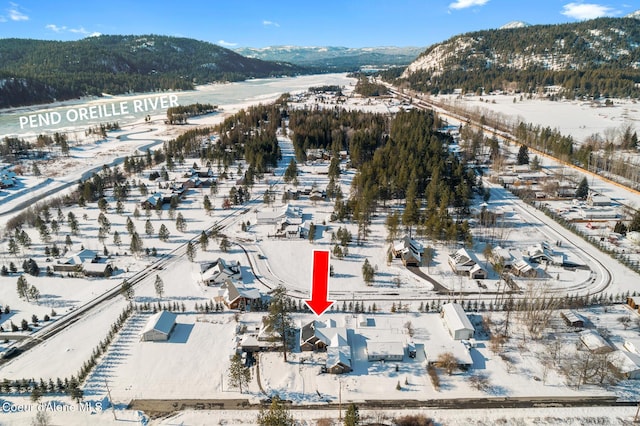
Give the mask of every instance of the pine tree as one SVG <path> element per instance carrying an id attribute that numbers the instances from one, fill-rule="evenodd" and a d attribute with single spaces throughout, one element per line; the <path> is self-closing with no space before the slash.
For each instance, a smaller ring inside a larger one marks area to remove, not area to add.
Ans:
<path id="1" fill-rule="evenodd" d="M 137 256 L 143 249 L 143 245 L 142 241 L 136 231 L 131 234 L 130 249 L 130 251 L 135 255 Z"/>
<path id="2" fill-rule="evenodd" d="M 293 418 L 288 409 L 280 398 L 277 395 L 272 398 L 271 404 L 268 410 L 261 408 L 257 418 L 257 424 L 260 426 L 293 426 L 295 423 Z"/>
<path id="3" fill-rule="evenodd" d="M 132 284 L 126 280 L 124 280 L 121 285 L 121 288 L 120 293 L 124 296 L 127 301 L 131 301 L 133 299 L 134 295 L 134 290 Z"/>
<path id="4" fill-rule="evenodd" d="M 227 253 L 230 247 L 230 243 L 226 236 L 223 236 L 220 242 L 219 247 L 221 251 Z"/>
<path id="5" fill-rule="evenodd" d="M 589 191 L 589 187 L 588 182 L 586 177 L 583 177 L 583 178 L 580 182 L 577 189 L 576 190 L 575 197 L 579 199 L 585 199 L 588 195 Z"/>
<path id="6" fill-rule="evenodd" d="M 163 223 L 160 227 L 158 234 L 160 241 L 164 242 L 168 241 L 170 234 L 168 229 Z"/>
<path id="7" fill-rule="evenodd" d="M 187 228 L 186 221 L 183 216 L 182 213 L 178 213 L 177 217 L 176 218 L 176 229 L 179 231 L 184 233 L 185 232 Z"/>
<path id="8" fill-rule="evenodd" d="M 154 286 L 156 294 L 160 300 L 163 296 L 164 292 L 164 285 L 163 281 L 159 275 L 156 275 Z"/>
<path id="9" fill-rule="evenodd" d="M 209 241 L 209 239 L 207 233 L 204 231 L 202 231 L 199 238 L 200 248 L 201 246 L 202 251 L 206 251 L 208 247 Z"/>
<path id="10" fill-rule="evenodd" d="M 243 393 L 243 388 L 246 388 L 248 386 L 251 376 L 250 369 L 244 365 L 243 361 L 239 354 L 235 354 L 232 359 L 229 369 L 229 383 L 231 387 L 238 387 L 241 394 Z"/>
<path id="11" fill-rule="evenodd" d="M 197 249 L 195 245 L 191 240 L 187 244 L 186 250 L 186 254 L 189 261 L 192 262 L 194 261 L 196 255 Z"/>
<path id="12" fill-rule="evenodd" d="M 525 145 L 521 145 L 518 152 L 517 157 L 517 164 L 520 165 L 525 165 L 529 164 L 529 158 L 528 147 Z"/>
<path id="13" fill-rule="evenodd" d="M 145 233 L 149 236 L 151 236 L 154 232 L 154 228 L 150 220 L 148 218 L 145 223 Z"/>
<path id="14" fill-rule="evenodd" d="M 22 274 L 18 279 L 17 282 L 17 292 L 19 297 L 25 299 L 29 302 L 29 295 L 28 288 L 29 290 L 29 285 L 26 279 Z"/>
<path id="15" fill-rule="evenodd" d="M 358 426 L 360 423 L 359 411 L 357 406 L 352 402 L 348 407 L 345 415 L 344 422 L 344 426 Z"/>
<path id="16" fill-rule="evenodd" d="M 365 261 L 362 267 L 363 280 L 365 281 L 366 285 L 370 286 L 373 282 L 374 278 L 374 273 L 375 273 L 374 269 L 366 258 Z"/>
<path id="17" fill-rule="evenodd" d="M 286 288 L 280 284 L 271 293 L 271 299 L 269 303 L 269 309 L 268 314 L 266 317 L 266 324 L 275 332 L 279 333 L 282 341 L 282 348 L 284 361 L 287 362 L 287 355 L 289 336 L 293 327 L 292 320 L 290 314 L 290 307 L 286 297 Z"/>

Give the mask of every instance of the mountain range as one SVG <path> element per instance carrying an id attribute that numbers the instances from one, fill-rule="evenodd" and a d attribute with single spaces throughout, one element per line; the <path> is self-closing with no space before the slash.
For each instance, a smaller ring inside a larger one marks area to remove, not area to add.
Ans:
<path id="1" fill-rule="evenodd" d="M 446 93 L 458 89 L 480 93 L 497 89 L 530 92 L 552 85 L 561 86 L 566 94 L 598 96 L 640 96 L 640 10 L 623 18 L 602 18 L 574 23 L 551 25 L 530 25 L 521 21 L 513 21 L 497 29 L 465 33 L 428 47 L 379 47 L 363 48 L 275 46 L 263 48 L 239 48 L 234 51 L 206 42 L 184 38 L 153 35 L 106 35 L 65 42 L 22 39 L 0 39 L 0 109 L 93 95 L 189 89 L 214 81 L 235 81 L 250 78 L 324 72 L 353 71 L 365 66 L 375 68 L 400 67 L 388 72 L 388 78 L 396 78 L 404 70 L 400 78 L 415 89 L 433 93 Z"/>
<path id="2" fill-rule="evenodd" d="M 217 81 L 234 81 L 250 78 L 298 74 L 307 71 L 298 66 L 280 62 L 268 62 L 257 59 L 244 57 L 228 49 L 206 42 L 183 38 L 153 35 L 133 36 L 105 35 L 67 42 L 19 39 L 0 39 L 0 108 L 42 103 L 91 95 L 100 95 L 105 92 L 115 94 L 161 90 L 192 89 L 194 85 Z"/>
<path id="3" fill-rule="evenodd" d="M 429 47 L 413 62 L 409 65 L 402 75 L 414 88 L 434 93 L 449 92 L 457 88 L 475 92 L 495 89 L 529 91 L 538 90 L 545 86 L 559 85 L 572 94 L 615 96 L 628 96 L 640 93 L 638 86 L 640 82 L 640 22 L 632 17 L 618 18 L 601 18 L 574 23 L 551 25 L 528 25 L 520 24 L 508 25 L 500 29 L 479 31 L 458 35 Z"/>
<path id="4" fill-rule="evenodd" d="M 318 47 L 284 46 L 272 46 L 263 48 L 254 48 L 248 47 L 233 49 L 238 53 L 247 57 L 271 61 L 282 61 L 306 67 L 310 67 L 327 71 L 353 71 L 365 66 L 375 67 L 406 66 L 412 62 L 418 55 L 424 51 L 424 47 L 377 47 L 355 48 L 328 46 Z"/>

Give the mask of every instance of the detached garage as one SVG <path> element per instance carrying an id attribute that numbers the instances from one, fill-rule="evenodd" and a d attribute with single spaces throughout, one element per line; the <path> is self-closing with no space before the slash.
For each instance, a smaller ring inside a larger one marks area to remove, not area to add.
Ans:
<path id="1" fill-rule="evenodd" d="M 141 334 L 141 341 L 167 341 L 175 327 L 176 323 L 176 314 L 166 311 L 161 311 L 152 315 L 146 325 Z"/>
<path id="2" fill-rule="evenodd" d="M 443 305 L 441 315 L 445 325 L 451 336 L 454 340 L 467 340 L 473 338 L 474 334 L 474 328 L 461 305 L 457 303 L 449 303 Z"/>

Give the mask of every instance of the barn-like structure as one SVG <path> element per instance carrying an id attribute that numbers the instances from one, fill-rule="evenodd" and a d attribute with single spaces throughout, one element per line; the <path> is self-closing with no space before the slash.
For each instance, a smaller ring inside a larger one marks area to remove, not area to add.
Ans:
<path id="1" fill-rule="evenodd" d="M 176 314 L 163 310 L 151 316 L 141 334 L 141 341 L 165 341 L 169 340 L 170 336 L 176 325 Z"/>

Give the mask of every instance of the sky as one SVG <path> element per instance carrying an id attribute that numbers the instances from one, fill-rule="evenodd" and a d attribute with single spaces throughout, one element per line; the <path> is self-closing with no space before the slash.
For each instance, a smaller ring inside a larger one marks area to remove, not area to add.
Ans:
<path id="1" fill-rule="evenodd" d="M 0 0 L 0 39 L 11 37 L 56 40 L 74 40 L 102 34 L 156 34 L 194 38 L 230 48 L 241 47 L 263 47 L 277 45 L 366 47 L 379 46 L 427 46 L 465 32 L 499 27 L 513 20 L 525 21 L 530 24 L 548 24 L 572 22 L 604 16 L 620 17 L 640 9 L 640 0 L 587 0 L 583 1 L 553 0 L 520 1 L 516 0 L 325 0 L 321 1 L 291 0 L 266 1 L 262 0 L 186 0 L 182 1 L 150 0 L 111 0 L 107 1 L 75 0 Z"/>

